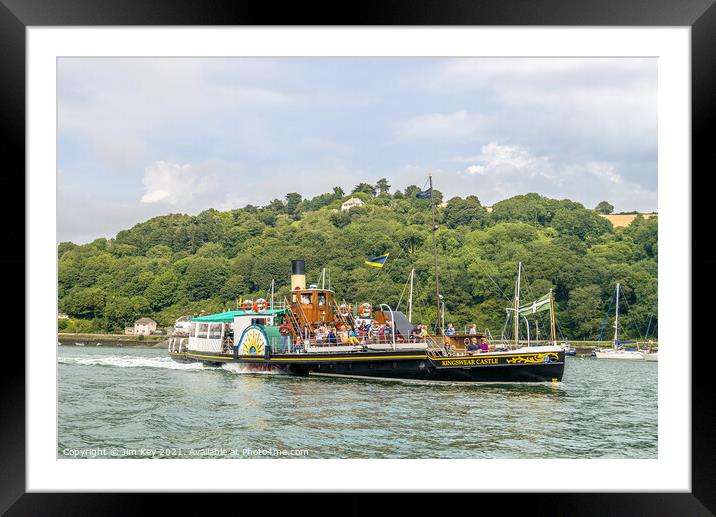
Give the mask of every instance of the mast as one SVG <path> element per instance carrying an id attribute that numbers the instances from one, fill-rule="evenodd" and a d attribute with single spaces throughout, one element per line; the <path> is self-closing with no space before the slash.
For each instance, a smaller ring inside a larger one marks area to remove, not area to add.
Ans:
<path id="1" fill-rule="evenodd" d="M 432 213 L 432 230 L 434 250 L 435 283 L 436 291 L 436 306 L 437 310 L 436 315 L 436 321 L 439 322 L 441 313 L 440 300 L 439 276 L 438 263 L 437 247 L 436 232 L 438 228 L 436 221 L 436 213 L 433 192 L 432 174 L 429 172 L 429 182 Z"/>
<path id="2" fill-rule="evenodd" d="M 413 291 L 414 275 L 415 269 L 411 269 L 410 280 L 410 287 L 408 304 L 409 310 L 408 319 L 412 324 L 412 305 Z"/>
<path id="3" fill-rule="evenodd" d="M 554 302 L 553 289 L 550 289 L 550 314 L 551 332 L 552 344 L 556 346 L 556 330 L 555 321 L 554 306 Z"/>
<path id="4" fill-rule="evenodd" d="M 326 269 L 327 268 L 323 268 L 322 273 L 322 285 L 321 289 L 325 289 L 326 270 Z"/>
<path id="5" fill-rule="evenodd" d="M 270 305 L 270 307 L 273 311 L 274 305 L 274 297 L 275 283 L 275 279 L 272 279 L 271 286 Z"/>
<path id="6" fill-rule="evenodd" d="M 620 287 L 620 283 L 616 283 L 616 301 L 615 322 L 614 345 L 616 349 L 618 346 L 618 332 L 619 310 L 619 305 Z"/>
<path id="7" fill-rule="evenodd" d="M 515 316 L 514 327 L 514 333 L 515 345 L 519 347 L 519 308 L 520 294 L 521 272 L 521 262 L 518 262 L 518 273 L 516 289 L 515 304 L 515 311 L 514 318 Z"/>

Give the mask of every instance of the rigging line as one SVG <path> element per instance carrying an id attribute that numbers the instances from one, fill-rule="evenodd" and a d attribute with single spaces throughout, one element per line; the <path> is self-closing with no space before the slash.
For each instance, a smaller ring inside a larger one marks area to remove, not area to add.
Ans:
<path id="1" fill-rule="evenodd" d="M 395 308 L 396 312 L 398 310 L 402 301 L 403 296 L 405 292 L 410 281 L 410 277 L 408 277 L 402 291 L 398 302 Z"/>

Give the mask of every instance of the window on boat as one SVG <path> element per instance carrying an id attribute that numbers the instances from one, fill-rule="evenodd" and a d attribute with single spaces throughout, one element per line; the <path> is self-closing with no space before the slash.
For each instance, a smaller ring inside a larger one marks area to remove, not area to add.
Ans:
<path id="1" fill-rule="evenodd" d="M 189 326 L 189 336 L 194 336 L 196 331 L 196 324 L 197 323 L 191 322 Z"/>
<path id="2" fill-rule="evenodd" d="M 321 306 L 325 305 L 326 303 L 326 297 L 325 293 L 320 293 L 318 296 L 318 305 Z"/>
<path id="3" fill-rule="evenodd" d="M 253 325 L 266 325 L 266 318 L 252 318 L 251 323 Z"/>
<path id="4" fill-rule="evenodd" d="M 311 298 L 310 294 L 302 294 L 301 299 L 301 303 L 305 305 L 310 305 L 311 303 Z"/>
<path id="5" fill-rule="evenodd" d="M 222 325 L 221 323 L 213 323 L 210 325 L 209 334 L 209 339 L 220 339 L 221 335 Z"/>
<path id="6" fill-rule="evenodd" d="M 198 328 L 198 332 L 197 337 L 206 339 L 207 338 L 208 330 L 208 326 L 210 326 L 206 323 L 200 323 Z"/>

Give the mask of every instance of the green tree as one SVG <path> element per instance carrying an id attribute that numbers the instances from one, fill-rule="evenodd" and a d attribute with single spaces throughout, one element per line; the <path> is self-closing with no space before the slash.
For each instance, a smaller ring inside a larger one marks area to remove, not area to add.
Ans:
<path id="1" fill-rule="evenodd" d="M 192 258 L 181 278 L 181 288 L 187 295 L 188 299 L 193 300 L 200 300 L 214 297 L 218 294 L 227 278 L 229 274 L 228 262 L 226 260 L 205 258 Z"/>
<path id="2" fill-rule="evenodd" d="M 376 184 L 376 186 L 380 194 L 387 194 L 389 193 L 390 185 L 387 179 L 385 178 L 380 178 Z"/>
<path id="3" fill-rule="evenodd" d="M 602 214 L 612 214 L 614 210 L 614 206 L 609 203 L 606 201 L 602 201 L 596 205 L 595 210 L 597 213 Z"/>
<path id="4" fill-rule="evenodd" d="M 365 193 L 373 197 L 376 195 L 376 191 L 375 187 L 367 183 L 360 183 L 356 185 L 352 191 L 352 194 L 355 194 L 361 192 Z"/>
<path id="5" fill-rule="evenodd" d="M 457 228 L 461 226 L 467 226 L 473 228 L 481 228 L 487 226 L 489 219 L 489 215 L 476 196 L 469 196 L 465 199 L 455 197 L 448 201 L 447 205 L 443 210 L 443 218 L 446 225 L 450 228 Z"/>

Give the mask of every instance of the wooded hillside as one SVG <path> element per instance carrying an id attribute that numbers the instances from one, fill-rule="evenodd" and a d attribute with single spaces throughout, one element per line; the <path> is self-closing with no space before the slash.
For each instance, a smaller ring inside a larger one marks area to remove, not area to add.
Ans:
<path id="1" fill-rule="evenodd" d="M 280 298 L 289 291 L 290 259 L 305 258 L 308 283 L 317 282 L 324 266 L 330 271 L 331 287 L 346 301 L 397 304 L 411 268 L 416 268 L 413 321 L 431 322 L 436 318 L 432 245 L 430 199 L 416 199 L 419 187 L 411 186 L 391 194 L 386 179 L 373 186 L 361 182 L 349 196 L 339 187 L 308 200 L 293 192 L 262 207 L 248 206 L 226 212 L 207 210 L 195 216 L 172 214 L 154 218 L 118 233 L 115 239 L 99 239 L 81 246 L 66 241 L 58 245 L 59 268 L 58 291 L 60 311 L 83 321 L 68 323 L 80 331 L 119 331 L 141 316 L 152 317 L 161 325 L 170 325 L 181 315 L 235 308 L 237 298 L 266 297 L 273 278 Z M 554 287 L 560 333 L 570 339 L 594 339 L 599 333 L 615 282 L 621 282 L 620 324 L 622 337 L 642 337 L 657 303 L 658 219 L 637 217 L 628 227 L 616 229 L 598 213 L 572 201 L 548 199 L 532 192 L 497 202 L 489 213 L 475 196 L 451 198 L 438 212 L 438 241 L 441 288 L 446 304 L 446 320 L 459 329 L 473 322 L 499 336 L 514 289 L 518 260 L 523 262 L 522 301 L 532 301 Z M 364 260 L 387 252 L 391 253 L 384 269 L 366 267 Z M 366 203 L 343 213 L 339 205 L 353 195 Z M 649 336 L 653 336 L 657 321 L 654 313 Z M 443 201 L 440 192 L 434 191 L 437 204 Z M 401 309 L 405 309 L 407 291 L 402 298 Z M 605 337 L 614 332 L 608 325 Z"/>

